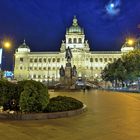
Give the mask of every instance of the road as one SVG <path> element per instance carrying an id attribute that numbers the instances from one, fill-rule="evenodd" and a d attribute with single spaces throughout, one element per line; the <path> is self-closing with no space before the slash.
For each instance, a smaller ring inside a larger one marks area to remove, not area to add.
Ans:
<path id="1" fill-rule="evenodd" d="M 62 93 L 50 92 L 51 96 L 55 96 L 60 95 L 70 96 L 78 99 L 82 101 L 87 105 L 88 109 L 87 111 L 80 115 L 68 118 L 53 119 L 47 120 L 43 120 L 37 121 L 39 120 L 29 121 L 0 121 L 0 140 L 140 140 L 140 94 L 131 94 L 116 92 L 108 91 L 104 91 L 92 90 L 94 91 L 84 92 Z"/>

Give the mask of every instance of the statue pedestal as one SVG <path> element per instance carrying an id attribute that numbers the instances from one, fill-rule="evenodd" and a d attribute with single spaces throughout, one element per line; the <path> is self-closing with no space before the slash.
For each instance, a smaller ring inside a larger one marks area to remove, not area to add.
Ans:
<path id="1" fill-rule="evenodd" d="M 65 83 L 66 87 L 68 87 L 69 88 L 72 84 L 72 70 L 71 63 L 66 63 L 65 72 Z"/>
<path id="2" fill-rule="evenodd" d="M 67 64 L 66 62 L 66 66 L 64 70 L 63 66 L 61 66 L 60 71 L 60 84 L 65 86 L 66 89 L 71 89 L 73 86 L 75 89 L 75 84 L 77 77 L 76 67 L 74 65 L 73 69 L 70 62 L 68 62 Z"/>
<path id="3" fill-rule="evenodd" d="M 62 77 L 60 77 L 60 83 L 62 86 L 65 82 L 65 80 L 64 76 Z"/>

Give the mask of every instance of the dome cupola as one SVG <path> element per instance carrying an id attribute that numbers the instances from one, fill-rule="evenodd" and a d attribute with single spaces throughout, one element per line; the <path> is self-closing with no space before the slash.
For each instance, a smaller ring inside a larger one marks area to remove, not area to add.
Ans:
<path id="1" fill-rule="evenodd" d="M 74 16 L 73 23 L 71 27 L 67 30 L 67 33 L 78 33 L 83 34 L 83 29 L 78 25 L 78 21 L 76 17 L 77 16 Z"/>
<path id="2" fill-rule="evenodd" d="M 30 49 L 28 45 L 26 45 L 25 39 L 24 42 L 18 47 L 17 51 L 20 52 L 30 52 Z"/>

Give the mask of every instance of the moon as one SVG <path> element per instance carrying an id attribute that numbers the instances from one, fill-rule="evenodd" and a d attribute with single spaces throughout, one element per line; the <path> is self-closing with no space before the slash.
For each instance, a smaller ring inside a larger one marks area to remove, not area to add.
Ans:
<path id="1" fill-rule="evenodd" d="M 106 13 L 110 16 L 115 16 L 119 14 L 120 12 L 121 1 L 119 0 L 110 0 L 105 7 Z"/>

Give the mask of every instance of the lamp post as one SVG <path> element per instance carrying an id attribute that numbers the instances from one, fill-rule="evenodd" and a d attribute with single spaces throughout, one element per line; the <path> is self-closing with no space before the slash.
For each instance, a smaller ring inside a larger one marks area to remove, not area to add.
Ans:
<path id="1" fill-rule="evenodd" d="M 126 43 L 130 46 L 136 45 L 135 44 L 136 40 L 133 38 L 128 38 L 127 40 L 126 38 Z"/>
<path id="2" fill-rule="evenodd" d="M 1 43 L 0 54 L 0 69 L 1 71 L 2 63 L 2 55 L 3 49 L 9 50 L 11 47 L 11 42 L 7 40 L 3 40 Z"/>

